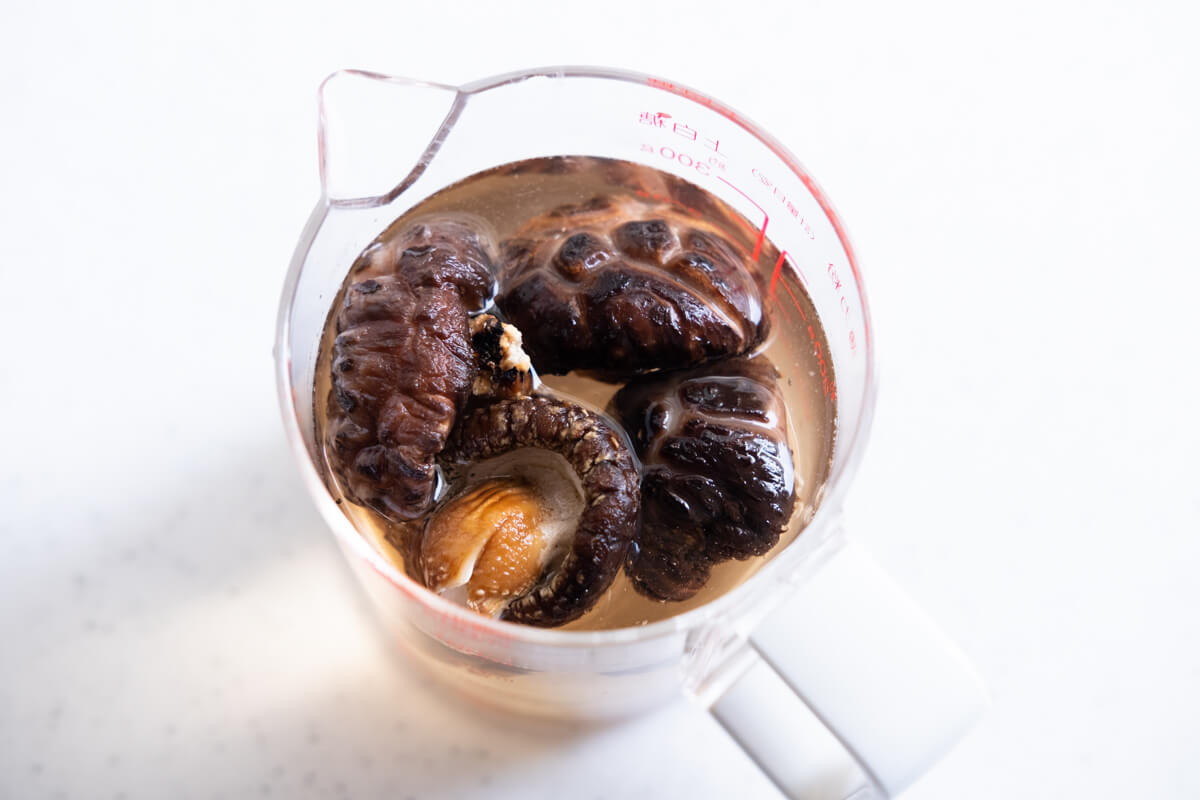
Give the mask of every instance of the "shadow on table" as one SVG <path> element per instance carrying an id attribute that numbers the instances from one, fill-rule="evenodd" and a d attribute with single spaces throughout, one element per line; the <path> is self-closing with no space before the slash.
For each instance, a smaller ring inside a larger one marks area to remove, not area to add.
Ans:
<path id="1" fill-rule="evenodd" d="M 93 770 L 67 744 L 48 750 L 47 763 L 71 774 L 65 789 L 105 785 L 114 774 L 101 764 L 160 764 L 152 771 L 130 775 L 135 787 L 166 793 L 184 784 L 205 789 L 203 795 L 450 797 L 517 793 L 535 769 L 541 786 L 555 785 L 570 796 L 600 796 L 574 784 L 570 755 L 583 749 L 620 752 L 620 727 L 550 722 L 509 716 L 468 703 L 447 692 L 389 646 L 366 599 L 304 489 L 282 440 L 266 435 L 261 441 L 215 448 L 209 460 L 148 478 L 145 499 L 97 522 L 93 536 L 46 576 L 29 576 L 30 600 L 50 602 L 64 588 L 85 611 L 83 631 L 63 645 L 63 662 L 88 659 L 89 678 L 119 686 L 108 696 L 91 696 L 71 684 L 69 667 L 49 705 L 73 714 L 81 705 L 123 733 L 106 757 L 95 744 Z M 132 668 L 136 679 L 122 678 Z"/>

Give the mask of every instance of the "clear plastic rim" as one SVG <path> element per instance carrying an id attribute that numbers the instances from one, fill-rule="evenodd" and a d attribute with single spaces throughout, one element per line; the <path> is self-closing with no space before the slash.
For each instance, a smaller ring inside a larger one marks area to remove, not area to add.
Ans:
<path id="1" fill-rule="evenodd" d="M 306 448 L 290 382 L 290 319 L 303 262 L 330 205 L 323 196 L 306 223 L 286 276 L 277 319 L 275 348 L 277 389 L 286 436 L 312 500 L 338 540 L 404 595 L 436 612 L 457 631 L 472 631 L 484 637 L 534 645 L 579 648 L 624 645 L 670 636 L 702 627 L 738 605 L 756 584 L 777 578 L 786 565 L 782 551 L 746 582 L 701 607 L 643 626 L 594 631 L 545 629 L 488 618 L 444 599 L 412 580 L 375 551 L 337 507 Z M 833 227 L 854 274 L 863 315 L 863 350 L 866 363 L 864 391 L 857 424 L 849 441 L 839 440 L 848 455 L 829 477 L 822 501 L 806 527 L 817 530 L 833 524 L 840 512 L 841 500 L 861 459 L 873 419 L 877 385 L 872 326 L 866 292 L 860 268 L 845 227 L 826 195 L 796 158 L 782 143 L 736 110 L 682 84 L 631 71 L 595 66 L 554 66 L 500 74 L 457 87 L 460 99 L 511 83 L 542 77 L 554 79 L 590 78 L 624 81 L 671 93 L 718 112 L 764 143 L 795 175 L 813 195 Z M 424 85 L 429 82 L 346 69 L 357 74 Z"/>

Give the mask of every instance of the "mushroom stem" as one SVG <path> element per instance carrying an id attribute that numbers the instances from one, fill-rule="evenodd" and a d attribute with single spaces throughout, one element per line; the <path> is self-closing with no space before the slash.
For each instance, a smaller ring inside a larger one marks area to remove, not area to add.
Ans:
<path id="1" fill-rule="evenodd" d="M 506 620 L 541 626 L 558 626 L 582 616 L 612 584 L 636 532 L 640 502 L 640 472 L 621 434 L 601 416 L 572 403 L 540 396 L 500 401 L 464 414 L 441 457 L 457 467 L 488 459 L 523 448 L 538 448 L 562 455 L 576 475 L 583 492 L 583 508 L 566 552 L 558 562 L 548 564 L 535 585 L 509 603 L 501 615 Z"/>

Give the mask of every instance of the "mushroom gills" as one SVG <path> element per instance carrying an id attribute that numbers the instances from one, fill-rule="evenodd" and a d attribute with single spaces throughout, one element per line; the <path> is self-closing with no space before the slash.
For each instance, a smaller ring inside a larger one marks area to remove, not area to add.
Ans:
<path id="1" fill-rule="evenodd" d="M 567 552 L 584 506 L 584 494 L 578 479 L 563 456 L 537 448 L 524 448 L 466 466 L 454 482 L 464 487 L 436 509 L 426 525 L 420 546 L 422 571 L 426 585 L 451 600 L 493 617 L 501 614 L 511 600 L 526 593 L 548 571 L 553 570 Z"/>

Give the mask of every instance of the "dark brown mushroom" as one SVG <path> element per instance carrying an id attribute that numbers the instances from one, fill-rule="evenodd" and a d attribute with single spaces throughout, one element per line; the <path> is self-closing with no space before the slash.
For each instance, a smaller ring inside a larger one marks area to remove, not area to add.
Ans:
<path id="1" fill-rule="evenodd" d="M 351 501 L 370 506 L 394 521 L 417 519 L 431 508 L 437 481 L 435 459 L 472 390 L 479 356 L 472 352 L 467 312 L 486 306 L 494 290 L 489 239 L 481 225 L 459 216 L 441 216 L 382 234 L 354 263 L 351 273 L 359 281 L 347 288 L 338 317 L 331 364 L 332 383 L 327 412 L 326 433 L 331 466 Z"/>
<path id="2" fill-rule="evenodd" d="M 541 396 L 499 401 L 466 413 L 455 429 L 441 457 L 451 470 L 527 448 L 536 448 L 563 456 L 578 481 L 582 494 L 581 512 L 567 547 L 547 564 L 532 587 L 506 604 L 500 618 L 538 626 L 557 626 L 575 619 L 587 611 L 610 586 L 622 564 L 637 528 L 639 504 L 639 470 L 620 432 L 601 416 L 572 403 Z"/>
<path id="3" fill-rule="evenodd" d="M 327 412 L 327 447 L 332 467 L 350 500 L 374 508 L 386 517 L 399 520 L 415 519 L 429 510 L 437 481 L 435 461 L 471 391 L 476 357 L 470 346 L 467 313 L 456 289 L 446 286 L 414 286 L 400 276 L 382 276 L 349 286 L 336 321 L 338 334 L 334 342 L 331 363 L 332 383 Z"/>
<path id="4" fill-rule="evenodd" d="M 722 229 L 684 213 L 675 206 L 634 198 L 599 195 L 582 204 L 557 208 L 527 222 L 502 247 L 498 307 L 521 330 L 535 367 L 543 374 L 560 374 L 575 370 L 597 370 L 615 378 L 655 369 L 681 368 L 747 352 L 762 342 L 768 332 L 758 281 L 749 254 L 731 242 Z"/>
<path id="5" fill-rule="evenodd" d="M 766 554 L 778 541 L 791 516 L 795 501 L 795 482 L 792 456 L 788 443 L 785 405 L 777 385 L 777 372 L 766 358 L 727 360 L 693 370 L 657 375 L 628 384 L 613 399 L 614 410 L 625 426 L 645 467 L 642 489 L 643 525 L 626 567 L 637 590 L 661 600 L 686 600 L 705 584 L 712 564 Z"/>
<path id="6" fill-rule="evenodd" d="M 491 298 L 495 285 L 487 237 L 479 226 L 458 217 L 440 217 L 407 227 L 398 233 L 388 231 L 363 252 L 351 270 L 357 280 L 394 274 L 399 276 L 415 287 L 452 286 L 457 290 L 469 311 L 481 310 Z"/>

